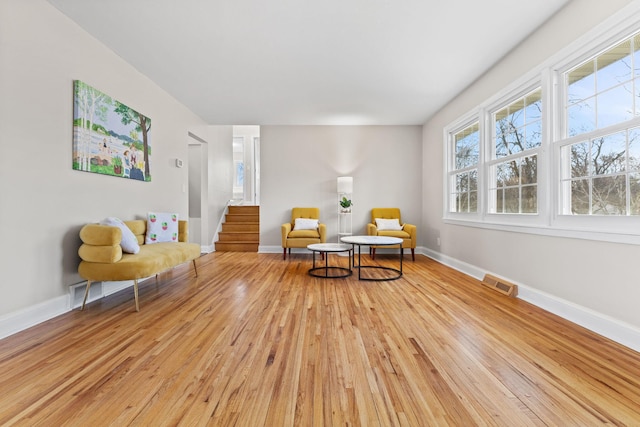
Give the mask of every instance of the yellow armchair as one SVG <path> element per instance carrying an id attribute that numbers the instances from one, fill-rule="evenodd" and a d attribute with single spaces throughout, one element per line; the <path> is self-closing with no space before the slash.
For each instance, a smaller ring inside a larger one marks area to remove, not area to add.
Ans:
<path id="1" fill-rule="evenodd" d="M 307 207 L 293 207 L 291 213 L 291 222 L 282 224 L 281 228 L 281 232 L 283 252 L 283 259 L 286 259 L 287 251 L 291 254 L 291 248 L 305 248 L 310 244 L 326 242 L 326 225 L 319 222 L 319 216 L 320 212 L 319 208 Z M 296 227 L 296 219 L 300 219 L 303 221 L 298 221 L 298 227 Z M 315 224 L 313 220 L 318 220 Z"/>
<path id="2" fill-rule="evenodd" d="M 417 227 L 412 224 L 402 223 L 401 216 L 399 208 L 373 208 L 371 211 L 371 223 L 367 224 L 367 234 L 373 236 L 380 236 L 395 237 L 403 239 L 402 248 L 411 248 L 412 260 L 415 261 L 415 252 L 417 236 Z M 401 227 L 401 230 L 385 229 L 378 229 L 376 223 L 376 219 L 398 219 L 398 222 Z M 374 259 L 375 257 L 375 247 L 371 247 L 371 254 Z"/>

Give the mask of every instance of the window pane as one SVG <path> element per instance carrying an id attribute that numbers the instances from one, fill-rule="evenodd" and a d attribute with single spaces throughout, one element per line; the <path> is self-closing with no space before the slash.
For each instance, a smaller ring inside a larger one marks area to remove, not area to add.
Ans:
<path id="1" fill-rule="evenodd" d="M 496 213 L 503 213 L 504 211 L 504 189 L 498 189 L 496 192 Z"/>
<path id="2" fill-rule="evenodd" d="M 455 153 L 455 165 L 456 169 L 459 169 L 472 166 L 478 163 L 479 157 L 479 129 L 477 123 L 454 135 Z"/>
<path id="3" fill-rule="evenodd" d="M 596 125 L 595 114 L 595 98 L 590 98 L 573 105 L 568 108 L 567 119 L 568 136 L 573 136 L 594 130 Z"/>
<path id="4" fill-rule="evenodd" d="M 522 159 L 520 171 L 522 184 L 533 184 L 537 183 L 537 156 L 535 155 L 533 156 L 529 156 Z"/>
<path id="5" fill-rule="evenodd" d="M 478 199 L 477 192 L 472 190 L 469 194 L 469 212 L 477 212 L 477 203 Z"/>
<path id="6" fill-rule="evenodd" d="M 571 186 L 571 210 L 573 214 L 585 214 L 585 215 L 590 213 L 590 199 L 589 194 L 590 192 L 589 179 L 573 180 Z"/>
<path id="7" fill-rule="evenodd" d="M 632 78 L 631 61 L 631 41 L 627 40 L 598 56 L 596 63 L 597 70 L 596 73 L 596 79 L 597 91 L 601 92 L 609 88 L 624 82 L 628 81 Z"/>
<path id="8" fill-rule="evenodd" d="M 506 188 L 504 191 L 505 194 L 504 199 L 504 213 L 519 213 L 519 188 L 518 187 L 514 188 Z"/>
<path id="9" fill-rule="evenodd" d="M 640 215 L 640 175 L 636 174 L 632 174 L 629 179 L 630 203 L 630 215 Z"/>
<path id="10" fill-rule="evenodd" d="M 468 212 L 468 197 L 467 193 L 457 194 L 457 211 L 460 212 Z"/>
<path id="11" fill-rule="evenodd" d="M 629 129 L 628 145 L 629 143 L 628 154 L 628 170 L 631 171 L 636 170 L 640 170 L 640 128 L 635 128 L 630 130 Z"/>
<path id="12" fill-rule="evenodd" d="M 474 170 L 470 171 L 468 176 L 469 184 L 469 190 L 472 191 L 477 191 L 478 187 L 478 172 L 477 170 Z"/>
<path id="13" fill-rule="evenodd" d="M 467 173 L 463 173 L 461 174 L 457 174 L 456 177 L 456 191 L 459 192 L 466 192 L 468 189 L 468 175 Z"/>
<path id="14" fill-rule="evenodd" d="M 508 115 L 506 118 L 513 127 L 518 128 L 524 126 L 524 114 L 525 102 L 524 98 L 523 98 L 511 104 L 508 108 Z"/>
<path id="15" fill-rule="evenodd" d="M 512 161 L 506 162 L 496 165 L 496 181 L 497 187 L 502 187 L 518 185 L 519 183 L 519 168 L 518 161 L 514 160 Z"/>
<path id="16" fill-rule="evenodd" d="M 586 177 L 590 175 L 589 170 L 589 145 L 587 141 L 571 145 L 571 178 L 582 177 Z"/>
<path id="17" fill-rule="evenodd" d="M 594 61 L 588 61 L 588 62 L 572 71 L 567 74 L 568 96 L 568 103 L 574 103 L 585 99 L 595 95 L 595 86 Z"/>
<path id="18" fill-rule="evenodd" d="M 525 112 L 525 119 L 527 123 L 530 123 L 541 118 L 542 101 L 541 100 L 541 89 L 530 94 L 525 97 L 525 103 L 526 107 Z"/>
<path id="19" fill-rule="evenodd" d="M 521 213 L 537 213 L 537 185 L 530 186 L 526 186 L 522 187 L 522 194 Z"/>
<path id="20" fill-rule="evenodd" d="M 625 176 L 619 176 L 594 178 L 592 192 L 592 214 L 603 215 L 622 215 L 626 214 L 626 183 Z"/>
<path id="21" fill-rule="evenodd" d="M 628 120 L 634 117 L 633 100 L 633 90 L 631 84 L 626 84 L 612 89 L 602 93 L 597 96 L 597 127 L 602 128 Z"/>
<path id="22" fill-rule="evenodd" d="M 507 156 L 519 152 L 523 151 L 523 146 L 524 138 L 522 134 L 522 130 L 513 130 L 512 132 L 500 134 L 500 139 L 496 139 L 496 150 L 495 157 L 497 158 Z"/>
<path id="23" fill-rule="evenodd" d="M 615 173 L 620 172 L 625 170 L 626 141 L 625 132 L 605 136 L 591 141 L 591 154 L 593 169 L 593 174 L 600 175 Z"/>
<path id="24" fill-rule="evenodd" d="M 530 149 L 538 147 L 541 145 L 542 137 L 542 121 L 536 121 L 531 123 L 526 126 L 525 135 L 526 133 L 525 149 Z"/>

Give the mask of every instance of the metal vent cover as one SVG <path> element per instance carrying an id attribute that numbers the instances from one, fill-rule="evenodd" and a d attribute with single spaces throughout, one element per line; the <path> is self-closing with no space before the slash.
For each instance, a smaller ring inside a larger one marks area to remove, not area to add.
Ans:
<path id="1" fill-rule="evenodd" d="M 510 297 L 514 297 L 517 296 L 517 292 L 518 290 L 517 285 L 506 281 L 502 279 L 486 273 L 482 281 L 482 284 L 499 292 Z"/>

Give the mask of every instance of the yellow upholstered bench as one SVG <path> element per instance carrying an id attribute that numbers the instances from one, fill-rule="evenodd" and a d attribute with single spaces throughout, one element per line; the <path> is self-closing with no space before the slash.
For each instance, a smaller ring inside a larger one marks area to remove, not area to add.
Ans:
<path id="1" fill-rule="evenodd" d="M 145 244 L 146 220 L 135 220 L 123 222 L 134 234 L 141 249 L 135 254 L 123 253 L 121 246 L 122 232 L 117 226 L 103 225 L 94 223 L 85 225 L 80 232 L 80 237 L 83 242 L 78 251 L 81 261 L 78 268 L 79 275 L 87 281 L 82 310 L 85 305 L 91 283 L 97 281 L 118 281 L 133 280 L 136 311 L 139 311 L 138 292 L 138 280 L 155 275 L 189 261 L 193 262 L 194 270 L 197 277 L 197 271 L 195 261 L 201 254 L 200 244 L 188 243 L 188 221 L 178 221 L 178 242 L 168 242 Z"/>

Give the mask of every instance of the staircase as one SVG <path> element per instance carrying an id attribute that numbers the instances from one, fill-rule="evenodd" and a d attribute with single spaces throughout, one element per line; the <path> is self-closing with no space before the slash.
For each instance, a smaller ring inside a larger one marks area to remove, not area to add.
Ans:
<path id="1" fill-rule="evenodd" d="M 259 243 L 259 206 L 229 206 L 229 210 L 225 217 L 225 221 L 222 225 L 222 230 L 219 234 L 218 239 L 215 243 L 215 250 L 221 252 L 257 252 Z"/>

